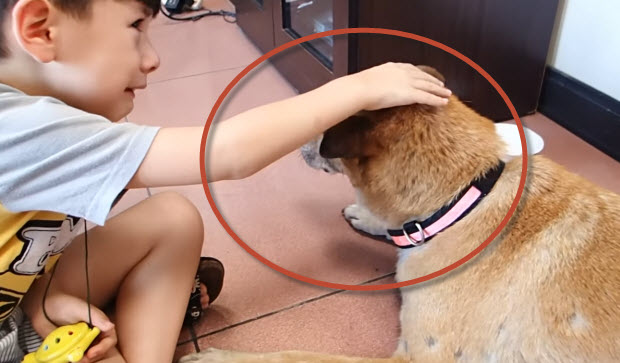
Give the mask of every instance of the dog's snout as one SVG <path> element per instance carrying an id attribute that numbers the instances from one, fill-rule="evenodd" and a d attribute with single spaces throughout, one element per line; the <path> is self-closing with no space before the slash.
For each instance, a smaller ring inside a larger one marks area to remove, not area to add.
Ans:
<path id="1" fill-rule="evenodd" d="M 337 163 L 332 160 L 323 158 L 319 153 L 320 144 L 321 144 L 322 137 L 321 137 L 309 142 L 302 146 L 300 150 L 303 158 L 307 165 L 313 168 L 318 170 L 322 170 L 327 173 L 338 173 L 343 172 L 337 167 Z"/>

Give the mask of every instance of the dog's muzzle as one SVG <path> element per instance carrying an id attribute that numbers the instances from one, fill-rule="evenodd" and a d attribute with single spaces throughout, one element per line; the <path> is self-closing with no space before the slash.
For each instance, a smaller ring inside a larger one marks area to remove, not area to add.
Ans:
<path id="1" fill-rule="evenodd" d="M 321 134 L 318 138 L 307 143 L 301 147 L 301 154 L 305 162 L 311 167 L 315 169 L 322 170 L 330 174 L 339 173 L 343 172 L 341 164 L 339 159 L 330 159 L 324 158 L 320 155 L 319 150 L 323 137 Z"/>

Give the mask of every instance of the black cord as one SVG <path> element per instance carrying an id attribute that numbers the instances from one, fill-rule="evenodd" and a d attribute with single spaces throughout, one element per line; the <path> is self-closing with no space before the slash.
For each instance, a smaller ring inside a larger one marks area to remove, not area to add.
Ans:
<path id="1" fill-rule="evenodd" d="M 91 315 L 90 292 L 89 278 L 88 265 L 88 251 L 87 230 L 87 226 L 86 221 L 87 220 L 83 219 L 84 223 L 85 262 L 86 280 L 86 299 L 88 311 L 88 320 L 89 327 L 93 327 Z M 45 303 L 46 299 L 51 283 L 53 277 L 57 266 L 60 261 L 56 261 L 53 268 L 45 289 L 42 301 L 43 314 L 50 323 L 57 327 L 61 326 L 54 322 L 48 315 L 45 307 Z"/>
<path id="2" fill-rule="evenodd" d="M 46 298 L 51 282 L 52 279 L 56 270 L 57 264 L 58 266 L 58 261 L 57 261 L 54 266 L 53 268 L 49 279 L 43 296 L 42 303 L 43 313 L 47 320 L 53 325 L 57 327 L 61 326 L 60 325 L 54 322 L 48 315 L 46 311 L 45 304 Z"/>
<path id="3" fill-rule="evenodd" d="M 87 228 L 87 224 L 85 219 L 83 219 L 84 223 L 84 236 L 85 246 L 84 244 L 85 252 L 85 256 L 86 290 L 86 300 L 88 308 L 88 316 L 89 322 L 88 320 L 89 327 L 93 327 L 91 314 L 90 293 L 89 277 L 88 262 L 88 251 Z"/>
<path id="4" fill-rule="evenodd" d="M 167 18 L 178 21 L 196 21 L 201 19 L 207 16 L 213 16 L 218 15 L 222 16 L 225 21 L 229 23 L 236 23 L 236 13 L 223 10 L 214 11 L 209 9 L 204 9 L 204 11 L 197 14 L 191 15 L 186 16 L 188 17 L 178 17 L 174 16 L 168 12 L 166 8 L 162 4 L 161 11 Z M 231 21 L 227 19 L 232 18 L 234 19 Z"/>

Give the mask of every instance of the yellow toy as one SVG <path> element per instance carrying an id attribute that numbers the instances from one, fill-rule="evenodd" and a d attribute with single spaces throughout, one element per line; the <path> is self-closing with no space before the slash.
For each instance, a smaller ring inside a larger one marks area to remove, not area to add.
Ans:
<path id="1" fill-rule="evenodd" d="M 53 331 L 47 336 L 38 350 L 25 356 L 22 363 L 60 363 L 79 362 L 83 357 L 85 352 L 100 332 L 97 327 L 90 328 L 86 323 L 81 322 L 71 325 L 61 326 Z"/>

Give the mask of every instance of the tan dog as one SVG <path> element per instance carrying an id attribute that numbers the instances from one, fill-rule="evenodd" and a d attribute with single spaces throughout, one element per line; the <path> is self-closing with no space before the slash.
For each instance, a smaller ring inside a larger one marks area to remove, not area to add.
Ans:
<path id="1" fill-rule="evenodd" d="M 596 186 L 542 156 L 534 156 L 529 166 L 526 187 L 518 208 L 506 228 L 484 251 L 465 264 L 441 277 L 402 289 L 401 334 L 399 346 L 393 357 L 382 359 L 358 358 L 301 352 L 254 354 L 212 350 L 183 358 L 181 362 L 612 362 L 620 362 L 620 196 Z M 406 221 L 425 219 L 455 199 L 472 181 L 482 178 L 499 163 L 504 148 L 491 121 L 479 115 L 453 97 L 445 108 L 416 105 L 359 114 L 325 132 L 319 151 L 329 162 L 313 153 L 311 144 L 305 148 L 306 161 L 327 171 L 344 171 L 358 192 L 358 204 L 346 208 L 347 219 L 362 222 L 356 228 L 383 233 L 386 228 L 400 229 Z M 521 158 L 507 163 L 491 192 L 462 218 L 420 246 L 401 250 L 396 277 L 396 281 L 405 281 L 431 273 L 458 261 L 488 238 L 506 214 L 516 194 L 521 172 Z M 430 68 L 429 73 L 442 77 Z"/>

